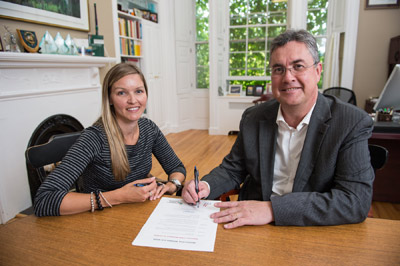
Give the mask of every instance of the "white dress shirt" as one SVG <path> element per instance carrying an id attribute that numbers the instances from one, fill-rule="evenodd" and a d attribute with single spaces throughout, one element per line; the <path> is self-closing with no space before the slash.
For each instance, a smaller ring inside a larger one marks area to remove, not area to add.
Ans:
<path id="1" fill-rule="evenodd" d="M 308 113 L 298 125 L 296 128 L 289 126 L 284 119 L 281 110 L 281 105 L 279 108 L 276 122 L 278 126 L 278 133 L 276 150 L 274 168 L 274 174 L 272 192 L 272 196 L 281 196 L 286 194 L 292 192 L 295 177 L 308 128 L 312 112 L 315 106 L 315 104 Z"/>

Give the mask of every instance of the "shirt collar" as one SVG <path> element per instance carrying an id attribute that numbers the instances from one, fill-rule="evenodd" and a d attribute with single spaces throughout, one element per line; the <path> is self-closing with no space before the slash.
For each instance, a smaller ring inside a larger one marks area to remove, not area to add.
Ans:
<path id="1" fill-rule="evenodd" d="M 313 111 L 316 104 L 316 101 L 310 110 L 299 124 L 296 129 L 299 130 L 304 126 L 309 124 L 311 117 Z M 279 105 L 278 114 L 276 120 L 276 122 L 279 126 L 280 122 L 282 122 L 288 126 L 290 129 L 290 127 L 286 122 L 283 116 L 281 109 L 281 105 Z"/>

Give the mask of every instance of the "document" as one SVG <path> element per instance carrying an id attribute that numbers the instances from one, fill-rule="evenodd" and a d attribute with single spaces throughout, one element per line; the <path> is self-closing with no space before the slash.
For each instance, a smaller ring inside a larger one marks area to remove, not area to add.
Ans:
<path id="1" fill-rule="evenodd" d="M 186 250 L 213 252 L 216 237 L 217 225 L 210 217 L 211 214 L 220 210 L 213 206 L 216 201 L 206 200 L 201 200 L 199 207 L 190 205 L 184 202 L 183 199 L 177 198 L 162 197 L 160 201 L 139 233 L 132 243 L 132 245 Z"/>

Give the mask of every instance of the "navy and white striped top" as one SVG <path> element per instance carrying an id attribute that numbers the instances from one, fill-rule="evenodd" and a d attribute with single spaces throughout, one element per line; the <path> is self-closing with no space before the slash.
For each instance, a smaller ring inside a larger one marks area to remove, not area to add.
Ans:
<path id="1" fill-rule="evenodd" d="M 150 120 L 142 117 L 138 122 L 140 133 L 138 141 L 136 145 L 126 145 L 129 163 L 131 171 L 127 176 L 124 181 L 115 181 L 112 171 L 110 151 L 105 131 L 103 127 L 96 124 L 85 129 L 74 145 L 70 149 L 63 159 L 61 164 L 52 171 L 42 184 L 36 193 L 34 207 L 36 216 L 49 216 L 60 215 L 60 206 L 63 199 L 79 176 L 82 176 L 84 193 L 89 193 L 98 189 L 102 191 L 109 191 L 117 189 L 128 183 L 141 179 L 146 178 L 152 168 L 152 154 L 154 154 L 168 176 L 176 171 L 186 175 L 185 167 L 168 143 L 164 135 L 155 123 Z"/>

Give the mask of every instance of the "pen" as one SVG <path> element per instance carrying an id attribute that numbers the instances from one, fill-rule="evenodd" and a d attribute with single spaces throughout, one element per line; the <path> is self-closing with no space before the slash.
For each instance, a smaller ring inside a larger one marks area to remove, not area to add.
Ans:
<path id="1" fill-rule="evenodd" d="M 143 187 L 149 185 L 149 183 L 137 183 L 135 184 L 134 185 L 134 186 L 139 187 Z"/>
<path id="2" fill-rule="evenodd" d="M 199 194 L 199 173 L 195 165 L 194 172 L 195 186 L 195 190 L 198 196 L 197 204 L 196 204 L 198 209 L 199 208 L 200 200 L 200 198 L 198 194 Z"/>
<path id="3" fill-rule="evenodd" d="M 148 185 L 151 183 L 137 183 L 135 184 L 134 185 L 134 186 L 139 187 L 143 187 Z M 157 186 L 160 186 L 164 184 L 161 182 L 157 182 Z"/>

